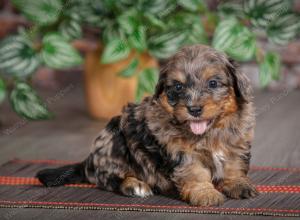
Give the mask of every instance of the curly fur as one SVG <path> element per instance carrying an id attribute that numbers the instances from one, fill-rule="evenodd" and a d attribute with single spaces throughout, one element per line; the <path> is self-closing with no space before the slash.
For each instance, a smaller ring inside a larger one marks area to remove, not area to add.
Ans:
<path id="1" fill-rule="evenodd" d="M 140 104 L 128 104 L 123 110 L 121 115 L 112 118 L 96 139 L 89 157 L 82 163 L 84 171 L 84 178 L 78 176 L 78 181 L 86 181 L 97 184 L 100 188 L 111 191 L 117 191 L 129 196 L 149 196 L 155 193 L 169 194 L 178 193 L 182 199 L 193 205 L 217 205 L 222 203 L 225 195 L 233 199 L 247 198 L 256 196 L 257 192 L 247 177 L 250 157 L 250 149 L 255 121 L 251 90 L 248 80 L 232 60 L 228 59 L 225 55 L 209 47 L 201 45 L 196 45 L 183 48 L 166 62 L 160 72 L 160 76 L 154 96 L 145 98 Z M 190 126 L 191 121 L 208 123 L 205 133 L 198 135 L 192 132 Z M 45 184 L 54 180 L 50 178 L 44 170 L 37 174 L 38 178 Z M 198 106 L 199 110 L 196 115 L 189 112 L 190 106 Z M 211 80 L 218 82 L 216 88 L 210 88 L 208 85 Z M 62 180 L 58 185 L 65 184 Z M 82 173 L 77 170 L 74 174 Z M 62 173 L 62 168 L 58 171 Z"/>

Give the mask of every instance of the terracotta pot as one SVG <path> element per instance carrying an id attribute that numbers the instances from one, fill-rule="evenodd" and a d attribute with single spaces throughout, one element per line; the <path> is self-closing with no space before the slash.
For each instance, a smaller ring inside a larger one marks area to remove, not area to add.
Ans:
<path id="1" fill-rule="evenodd" d="M 139 55 L 132 51 L 128 58 L 112 64 L 101 64 L 100 59 L 102 51 L 102 47 L 97 49 L 86 53 L 84 79 L 85 77 L 85 90 L 88 110 L 91 116 L 97 119 L 107 119 L 113 116 L 120 114 L 123 106 L 130 102 L 134 102 L 137 85 L 137 76 L 126 78 L 118 76 L 118 73 L 126 67 L 127 67 L 133 57 L 136 55 L 139 60 L 138 70 L 147 67 L 158 67 L 157 61 L 148 54 L 141 54 Z"/>

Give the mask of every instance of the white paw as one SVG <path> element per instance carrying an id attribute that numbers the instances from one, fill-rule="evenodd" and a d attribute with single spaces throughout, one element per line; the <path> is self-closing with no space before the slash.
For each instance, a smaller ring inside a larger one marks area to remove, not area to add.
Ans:
<path id="1" fill-rule="evenodd" d="M 133 192 L 134 196 L 140 197 L 142 198 L 147 197 L 153 195 L 153 194 L 150 188 L 146 185 L 142 184 L 139 184 L 133 188 Z"/>
<path id="2" fill-rule="evenodd" d="M 153 195 L 153 193 L 149 185 L 133 177 L 127 177 L 123 182 L 120 187 L 120 190 L 124 195 L 134 197 L 139 197 L 144 198 Z"/>

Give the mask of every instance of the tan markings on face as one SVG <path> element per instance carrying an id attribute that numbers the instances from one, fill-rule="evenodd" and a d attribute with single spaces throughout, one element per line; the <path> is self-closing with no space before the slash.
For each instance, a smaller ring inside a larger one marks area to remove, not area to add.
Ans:
<path id="1" fill-rule="evenodd" d="M 222 67 L 220 66 L 206 66 L 208 67 L 204 67 L 201 71 L 200 74 L 204 80 L 208 80 L 209 79 L 218 73 L 220 73 L 224 71 Z"/>
<path id="2" fill-rule="evenodd" d="M 175 80 L 182 83 L 185 83 L 186 79 L 185 75 L 179 71 L 174 71 L 170 73 L 168 79 L 173 80 Z"/>
<path id="3" fill-rule="evenodd" d="M 236 97 L 232 88 L 231 87 L 229 94 L 225 100 L 224 101 L 224 110 L 223 110 L 227 115 L 232 113 L 236 112 L 238 108 L 237 104 Z"/>
<path id="4" fill-rule="evenodd" d="M 168 99 L 166 94 L 164 93 L 166 92 L 163 92 L 160 97 L 160 103 L 163 108 L 170 114 L 174 113 L 172 112 L 174 111 L 172 106 L 168 103 Z"/>
<path id="5" fill-rule="evenodd" d="M 227 127 L 225 126 L 230 122 L 231 118 L 231 114 L 236 112 L 238 109 L 236 98 L 236 97 L 234 94 L 233 88 L 232 90 L 231 88 L 229 94 L 222 102 L 222 107 L 223 109 L 222 114 L 222 118 L 221 116 L 218 122 L 217 122 L 215 126 L 219 128 Z"/>
<path id="6" fill-rule="evenodd" d="M 175 109 L 174 112 L 176 116 L 177 119 L 186 119 L 187 115 L 189 115 L 188 111 L 187 110 L 186 106 L 178 104 Z"/>
<path id="7" fill-rule="evenodd" d="M 203 102 L 203 111 L 201 117 L 204 119 L 211 119 L 219 115 L 221 111 L 221 107 L 220 102 L 213 101 L 210 97 Z"/>

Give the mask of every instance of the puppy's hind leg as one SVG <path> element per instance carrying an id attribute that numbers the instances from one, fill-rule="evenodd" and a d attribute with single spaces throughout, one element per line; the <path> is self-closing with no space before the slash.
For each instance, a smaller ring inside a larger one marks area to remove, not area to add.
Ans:
<path id="1" fill-rule="evenodd" d="M 149 185 L 146 183 L 137 179 L 138 178 L 132 177 L 126 177 L 121 184 L 120 189 L 121 193 L 122 193 L 127 196 L 134 197 L 143 197 L 141 198 L 147 197 L 153 195 L 152 191 Z"/>

